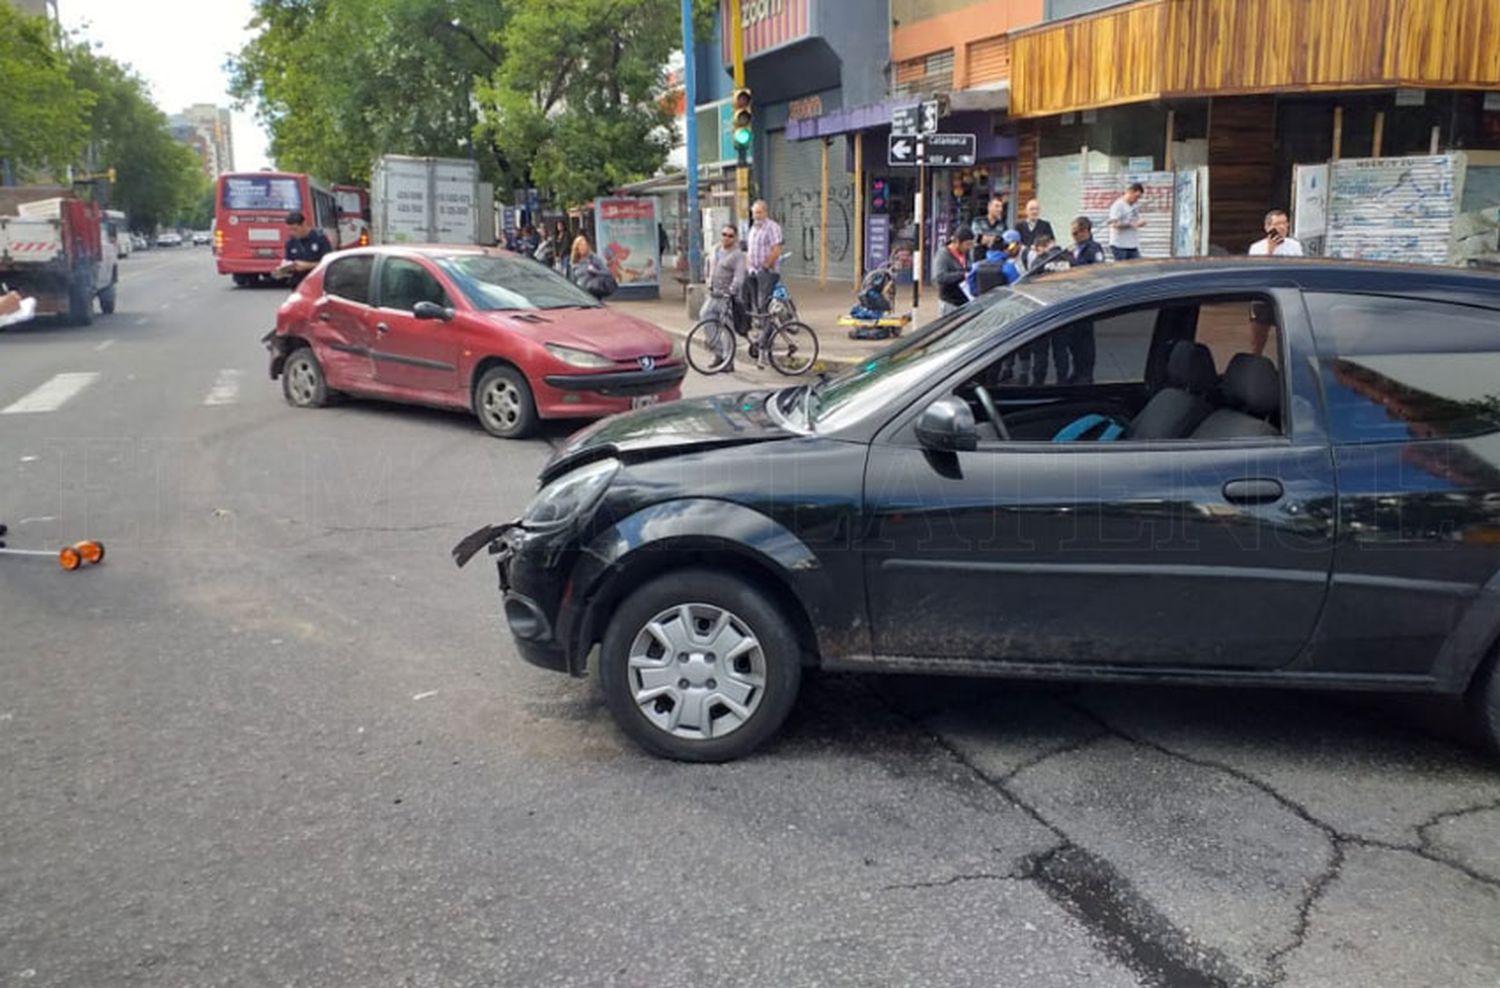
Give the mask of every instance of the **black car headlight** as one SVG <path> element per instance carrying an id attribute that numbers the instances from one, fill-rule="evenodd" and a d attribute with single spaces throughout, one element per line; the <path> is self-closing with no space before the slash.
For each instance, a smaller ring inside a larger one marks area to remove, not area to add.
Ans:
<path id="1" fill-rule="evenodd" d="M 596 504 L 622 465 L 618 459 L 606 459 L 587 464 L 565 474 L 544 487 L 533 497 L 523 513 L 522 523 L 526 528 L 543 529 L 559 527 L 575 519 Z"/>

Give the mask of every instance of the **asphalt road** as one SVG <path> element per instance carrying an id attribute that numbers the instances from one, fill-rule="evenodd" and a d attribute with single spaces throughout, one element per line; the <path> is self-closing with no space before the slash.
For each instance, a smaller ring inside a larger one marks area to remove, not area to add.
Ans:
<path id="1" fill-rule="evenodd" d="M 0 334 L 0 410 L 45 387 L 27 411 L 0 415 L 0 510 L 13 546 L 50 547 L 88 534 L 108 541 L 105 565 L 72 575 L 43 560 L 0 560 L 0 985 L 1295 985 L 1495 985 L 1500 982 L 1500 770 L 1451 738 L 1451 711 L 1395 701 L 1281 694 L 826 676 L 809 681 L 784 737 L 755 759 L 720 767 L 674 765 L 639 754 L 612 726 L 591 685 L 524 666 L 511 648 L 488 567 L 454 570 L 447 550 L 463 533 L 518 513 L 549 443 L 492 441 L 464 416 L 366 402 L 299 412 L 267 378 L 260 343 L 281 293 L 232 289 L 201 248 L 136 254 L 124 262 L 119 311 L 84 330 L 39 324 Z"/>

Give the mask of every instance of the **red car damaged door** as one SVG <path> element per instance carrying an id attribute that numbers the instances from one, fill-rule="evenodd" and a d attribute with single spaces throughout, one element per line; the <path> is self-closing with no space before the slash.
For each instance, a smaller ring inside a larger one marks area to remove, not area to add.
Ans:
<path id="1" fill-rule="evenodd" d="M 311 306 L 307 328 L 312 337 L 329 386 L 341 390 L 360 390 L 368 388 L 374 380 L 372 353 L 373 348 L 372 313 L 369 303 L 374 255 L 355 255 L 331 261 L 324 275 L 322 293 Z"/>
<path id="2" fill-rule="evenodd" d="M 380 385 L 401 390 L 406 397 L 427 401 L 450 399 L 461 389 L 458 370 L 459 332 L 456 322 L 432 318 L 419 318 L 413 313 L 419 303 L 428 301 L 446 309 L 452 304 L 436 277 L 421 263 L 411 258 L 387 256 L 382 259 L 377 272 L 378 291 L 371 319 L 375 333 L 373 348 L 375 378 Z"/>

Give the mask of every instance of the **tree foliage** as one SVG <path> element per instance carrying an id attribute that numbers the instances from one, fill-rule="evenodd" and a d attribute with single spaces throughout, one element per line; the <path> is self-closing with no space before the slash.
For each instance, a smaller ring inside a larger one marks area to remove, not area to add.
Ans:
<path id="1" fill-rule="evenodd" d="M 18 179 L 24 180 L 40 173 L 60 171 L 74 162 L 88 138 L 86 118 L 91 100 L 90 94 L 75 87 L 69 75 L 67 64 L 56 44 L 51 27 L 44 18 L 24 15 L 8 3 L 0 2 L 0 162 L 8 162 Z"/>
<path id="2" fill-rule="evenodd" d="M 172 137 L 166 116 L 153 104 L 140 77 L 123 65 L 96 53 L 87 42 L 74 40 L 64 48 L 68 75 L 76 90 L 92 94 L 87 119 L 89 143 L 86 163 L 91 170 L 116 169 L 116 183 L 111 191 L 111 206 L 126 211 L 135 229 L 150 230 L 160 223 L 176 221 L 200 203 L 208 180 L 194 151 Z"/>
<path id="3" fill-rule="evenodd" d="M 374 159 L 384 153 L 467 157 L 475 119 L 471 94 L 474 78 L 491 73 L 501 60 L 493 39 L 510 11 L 504 0 L 257 0 L 252 26 L 258 33 L 231 61 L 232 92 L 242 104 L 253 104 L 271 134 L 271 153 L 280 167 L 312 173 L 330 181 L 367 182 Z M 493 154 L 475 154 L 490 178 L 498 176 L 500 162 Z"/>
<path id="4" fill-rule="evenodd" d="M 671 116 L 663 109 L 666 60 L 681 44 L 678 0 L 256 0 L 253 38 L 231 62 L 234 95 L 244 104 L 253 104 L 272 135 L 271 150 L 278 165 L 336 181 L 367 181 L 374 159 L 385 153 L 475 157 L 485 178 L 503 188 L 540 187 L 562 202 L 576 202 L 658 170 L 673 140 Z M 710 26 L 716 0 L 693 0 L 699 36 Z"/>

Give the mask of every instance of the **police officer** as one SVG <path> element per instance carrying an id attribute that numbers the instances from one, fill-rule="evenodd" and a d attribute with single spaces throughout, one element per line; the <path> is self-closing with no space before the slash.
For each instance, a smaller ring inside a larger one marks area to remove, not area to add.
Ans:
<path id="1" fill-rule="evenodd" d="M 333 247 L 320 229 L 309 225 L 300 210 L 287 213 L 286 223 L 290 229 L 291 235 L 286 242 L 284 250 L 284 262 L 276 271 L 278 277 L 289 277 L 297 281 L 314 269 L 325 255 L 332 251 Z"/>

